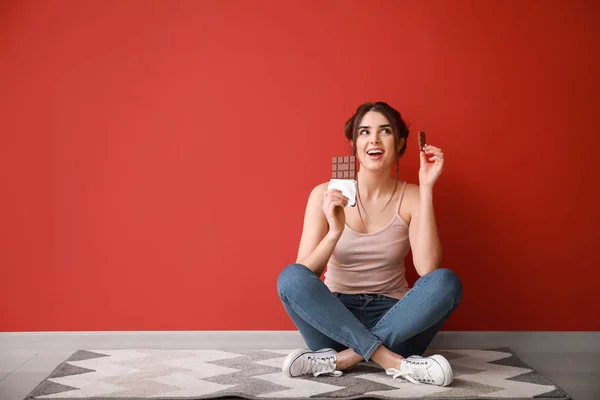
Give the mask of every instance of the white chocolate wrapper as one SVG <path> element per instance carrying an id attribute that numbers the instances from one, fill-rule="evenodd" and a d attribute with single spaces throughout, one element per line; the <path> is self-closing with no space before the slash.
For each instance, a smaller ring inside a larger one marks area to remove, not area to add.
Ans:
<path id="1" fill-rule="evenodd" d="M 348 201 L 347 206 L 354 207 L 356 204 L 356 194 L 357 184 L 356 180 L 346 179 L 331 179 L 328 185 L 327 189 L 336 189 L 341 191 L 344 196 L 348 197 Z"/>

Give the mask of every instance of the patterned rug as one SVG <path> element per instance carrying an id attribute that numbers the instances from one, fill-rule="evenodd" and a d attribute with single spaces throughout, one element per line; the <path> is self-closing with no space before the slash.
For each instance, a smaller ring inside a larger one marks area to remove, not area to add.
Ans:
<path id="1" fill-rule="evenodd" d="M 571 399 L 566 393 L 519 360 L 508 348 L 486 350 L 474 350 L 428 351 L 444 355 L 452 365 L 455 379 L 451 386 L 416 385 L 400 378 L 395 380 L 374 363 L 360 363 L 340 377 L 329 376 L 288 378 L 281 371 L 283 359 L 294 349 L 276 350 L 223 351 L 217 350 L 79 350 L 59 366 L 28 395 L 26 399 L 84 399 L 88 400 L 125 399 L 198 399 L 232 397 L 255 399 L 359 399 L 367 398 L 386 399 L 529 399 Z"/>

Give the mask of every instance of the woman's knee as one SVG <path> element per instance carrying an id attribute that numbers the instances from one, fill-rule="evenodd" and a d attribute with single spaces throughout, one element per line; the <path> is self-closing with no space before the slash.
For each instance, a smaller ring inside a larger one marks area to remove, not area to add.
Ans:
<path id="1" fill-rule="evenodd" d="M 281 271 L 278 277 L 277 282 L 277 286 L 278 294 L 280 295 L 283 293 L 288 293 L 292 287 L 297 289 L 306 274 L 307 267 L 300 264 L 295 263 L 287 266 Z"/>
<path id="2" fill-rule="evenodd" d="M 460 279 L 457 274 L 453 271 L 449 269 L 445 268 L 439 268 L 429 273 L 433 275 L 430 277 L 436 280 L 441 292 L 446 293 L 453 298 L 455 305 L 459 303 L 462 297 L 462 283 Z"/>

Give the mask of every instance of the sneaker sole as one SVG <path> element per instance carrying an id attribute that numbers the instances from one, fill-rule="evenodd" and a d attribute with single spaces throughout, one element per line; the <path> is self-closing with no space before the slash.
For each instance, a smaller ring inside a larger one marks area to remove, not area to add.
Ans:
<path id="1" fill-rule="evenodd" d="M 282 371 L 289 377 L 301 376 L 299 375 L 292 375 L 290 368 L 291 364 L 298 358 L 304 354 L 309 353 L 319 353 L 331 351 L 335 351 L 334 349 L 328 348 L 323 349 L 316 351 L 311 351 L 310 349 L 302 348 L 303 349 L 298 349 L 289 354 L 283 361 Z"/>
<path id="2" fill-rule="evenodd" d="M 432 355 L 434 356 L 430 356 L 430 358 L 436 361 L 440 366 L 444 372 L 444 381 L 441 386 L 449 386 L 453 381 L 453 374 L 452 369 L 450 364 L 445 357 L 444 357 L 440 355 Z"/>

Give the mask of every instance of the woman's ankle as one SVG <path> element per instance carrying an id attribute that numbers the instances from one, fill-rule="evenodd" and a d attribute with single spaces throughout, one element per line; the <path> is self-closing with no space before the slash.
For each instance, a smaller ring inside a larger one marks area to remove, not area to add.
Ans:
<path id="1" fill-rule="evenodd" d="M 400 355 L 393 352 L 382 345 L 380 345 L 371 356 L 371 360 L 373 361 L 385 369 L 392 368 L 399 368 L 401 360 L 405 359 Z"/>
<path id="2" fill-rule="evenodd" d="M 359 355 L 351 349 L 346 349 L 336 354 L 336 369 L 341 371 L 346 370 L 352 367 L 364 359 L 363 357 Z"/>

